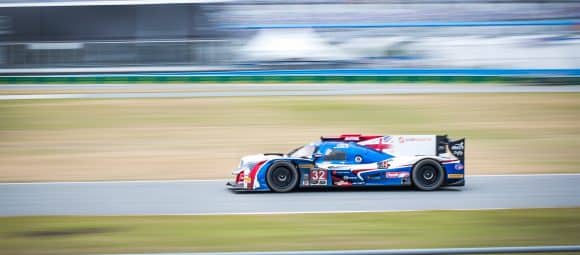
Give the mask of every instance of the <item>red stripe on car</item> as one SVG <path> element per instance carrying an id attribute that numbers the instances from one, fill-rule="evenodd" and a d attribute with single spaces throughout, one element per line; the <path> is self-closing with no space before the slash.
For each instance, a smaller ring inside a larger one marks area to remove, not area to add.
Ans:
<path id="1" fill-rule="evenodd" d="M 267 161 L 265 160 L 258 163 L 254 166 L 250 172 L 249 177 L 250 175 L 250 183 L 248 185 L 248 189 L 253 189 L 253 186 L 255 179 L 257 173 L 259 168 Z"/>

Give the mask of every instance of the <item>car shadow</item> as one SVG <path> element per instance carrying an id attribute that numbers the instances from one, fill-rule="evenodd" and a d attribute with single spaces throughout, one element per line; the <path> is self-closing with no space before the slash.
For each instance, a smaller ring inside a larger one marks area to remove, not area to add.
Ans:
<path id="1" fill-rule="evenodd" d="M 426 193 L 437 192 L 458 192 L 463 190 L 462 187 L 443 187 L 439 189 L 432 191 L 422 191 L 417 189 L 413 187 L 389 186 L 367 186 L 363 187 L 310 187 L 302 188 L 288 193 L 337 193 L 341 192 L 346 193 L 369 192 L 422 192 Z M 253 191 L 229 190 L 233 193 L 240 194 L 253 194 L 276 193 L 269 191 Z"/>
<path id="2" fill-rule="evenodd" d="M 422 191 L 417 189 L 413 187 L 391 186 L 366 186 L 364 187 L 335 187 L 315 188 L 317 187 L 302 188 L 294 192 L 302 192 L 306 193 L 311 192 L 367 192 L 388 191 L 411 192 L 436 192 L 457 191 L 462 191 L 456 187 L 452 188 L 453 187 L 444 187 L 437 190 L 431 191 Z"/>

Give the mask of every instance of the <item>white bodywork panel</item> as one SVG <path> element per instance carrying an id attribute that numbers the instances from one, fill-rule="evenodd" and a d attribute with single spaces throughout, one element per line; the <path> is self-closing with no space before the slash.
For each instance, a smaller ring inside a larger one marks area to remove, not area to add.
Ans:
<path id="1" fill-rule="evenodd" d="M 406 156 L 416 156 L 421 155 L 432 156 L 436 156 L 436 135 L 393 135 L 389 136 L 386 136 L 364 141 L 358 143 L 362 145 L 379 144 L 387 145 L 382 151 L 389 154 L 401 157 Z"/>

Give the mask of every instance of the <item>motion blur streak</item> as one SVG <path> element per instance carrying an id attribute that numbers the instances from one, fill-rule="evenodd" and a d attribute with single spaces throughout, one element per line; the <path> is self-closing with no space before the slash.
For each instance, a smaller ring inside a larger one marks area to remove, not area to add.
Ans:
<path id="1" fill-rule="evenodd" d="M 235 85 L 180 85 L 173 87 L 169 85 L 164 85 L 163 91 L 175 89 L 186 89 L 193 90 L 200 89 L 217 90 L 221 91 L 203 91 L 195 92 L 191 91 L 171 92 L 142 92 L 120 93 L 116 92 L 102 93 L 97 91 L 102 90 L 111 90 L 118 91 L 134 89 L 143 90 L 143 89 L 156 90 L 149 86 L 145 88 L 128 85 L 119 87 L 101 87 L 97 85 L 90 87 L 85 86 L 82 90 L 93 90 L 97 92 L 88 93 L 15 94 L 5 95 L 0 95 L 0 100 L 47 99 L 89 99 L 168 98 L 211 97 L 242 97 L 299 96 L 327 96 L 350 95 L 375 95 L 398 94 L 428 94 L 483 93 L 553 93 L 580 92 L 580 86 L 488 86 L 484 85 L 472 86 L 416 85 L 394 86 L 359 84 L 355 86 L 337 85 L 279 85 L 269 86 Z M 21 91 L 40 89 L 44 90 L 57 89 L 79 90 L 82 89 L 68 86 L 30 86 L 26 87 L 19 85 L 15 87 L 0 87 L 0 91 L 12 90 Z"/>
<path id="2" fill-rule="evenodd" d="M 187 66 L 192 70 L 225 69 L 234 70 L 247 69 L 256 70 L 330 68 L 504 68 L 577 68 L 580 57 L 578 31 L 580 1 L 387 1 L 293 1 L 269 0 L 223 1 L 217 0 L 127 1 L 29 1 L 13 0 L 0 2 L 0 68 L 114 67 Z"/>

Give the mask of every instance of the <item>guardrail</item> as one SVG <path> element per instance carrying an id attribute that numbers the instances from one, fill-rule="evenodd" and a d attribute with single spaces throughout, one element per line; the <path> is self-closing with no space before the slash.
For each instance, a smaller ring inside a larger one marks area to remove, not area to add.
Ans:
<path id="1" fill-rule="evenodd" d="M 325 69 L 323 70 L 287 70 L 221 71 L 177 72 L 153 73 L 129 73 L 50 75 L 0 75 L 0 84 L 99 84 L 122 83 L 547 83 L 555 83 L 573 85 L 580 85 L 580 69 L 386 69 L 382 70 L 376 69 L 372 70 L 362 69 Z"/>
<path id="2" fill-rule="evenodd" d="M 580 252 L 580 245 L 569 245 L 565 246 L 532 246 L 510 247 L 489 247 L 467 248 L 447 248 L 425 249 L 401 249 L 379 250 L 363 250 L 329 251 L 293 251 L 271 252 L 229 252 L 207 253 L 155 253 L 155 255 L 251 255 L 249 254 L 256 255 L 431 255 L 448 254 L 452 255 L 459 254 L 503 254 L 526 253 L 552 253 L 575 252 Z"/>

